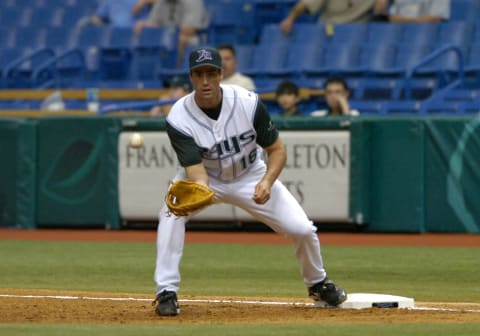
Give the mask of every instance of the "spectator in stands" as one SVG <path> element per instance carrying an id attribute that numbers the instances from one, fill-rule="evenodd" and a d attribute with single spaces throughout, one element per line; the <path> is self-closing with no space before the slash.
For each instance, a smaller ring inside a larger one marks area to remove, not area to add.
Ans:
<path id="1" fill-rule="evenodd" d="M 397 0 L 393 1 L 389 0 L 376 0 L 374 11 L 376 17 L 385 17 L 387 21 L 399 23 L 422 23 L 441 22 L 450 18 L 450 14 L 451 0 Z"/>
<path id="2" fill-rule="evenodd" d="M 320 12 L 318 20 L 320 22 L 333 24 L 355 22 L 365 22 L 370 20 L 375 2 L 375 0 L 299 0 L 282 22 L 280 24 L 281 30 L 285 33 L 290 33 L 293 29 L 294 23 L 301 15 L 306 14 L 315 15 Z"/>
<path id="3" fill-rule="evenodd" d="M 325 83 L 324 87 L 326 103 L 329 109 L 322 110 L 318 110 L 311 113 L 312 116 L 358 116 L 359 114 L 358 110 L 352 109 L 351 108 L 348 100 L 349 96 L 349 88 L 346 82 L 343 78 L 339 77 L 329 77 Z"/>
<path id="4" fill-rule="evenodd" d="M 149 19 L 137 22 L 134 28 L 136 34 L 139 35 L 142 29 L 146 27 L 164 27 L 179 28 L 179 32 L 177 46 L 177 67 L 180 67 L 183 62 L 185 52 L 187 45 L 195 45 L 199 44 L 199 31 L 208 27 L 209 21 L 205 5 L 203 0 L 156 0 L 150 12 Z M 138 0 L 143 3 L 150 0 Z"/>
<path id="5" fill-rule="evenodd" d="M 168 91 L 160 99 L 160 101 L 171 101 L 171 104 L 160 105 L 153 107 L 150 111 L 150 115 L 157 116 L 166 117 L 170 111 L 171 107 L 172 107 L 174 102 L 180 98 L 188 94 L 192 91 L 192 85 L 189 79 L 185 77 L 179 76 L 175 76 L 167 83 Z"/>
<path id="6" fill-rule="evenodd" d="M 280 115 L 287 116 L 300 116 L 304 114 L 299 110 L 299 105 L 300 100 L 300 91 L 298 86 L 293 82 L 287 80 L 279 83 L 276 89 L 276 100 L 280 108 Z"/>
<path id="7" fill-rule="evenodd" d="M 222 60 L 223 75 L 222 84 L 232 84 L 240 86 L 252 91 L 256 90 L 255 89 L 255 85 L 253 80 L 249 77 L 244 75 L 237 71 L 237 61 L 236 54 L 235 50 L 233 46 L 228 44 L 223 44 L 216 47 L 219 52 Z"/>
<path id="8" fill-rule="evenodd" d="M 93 24 L 98 25 L 107 24 L 112 26 L 125 27 L 133 27 L 136 21 L 146 19 L 150 10 L 149 4 L 141 8 L 135 9 L 138 0 L 102 0 L 99 4 L 94 15 L 81 19 L 77 25 L 80 28 L 87 24 Z"/>

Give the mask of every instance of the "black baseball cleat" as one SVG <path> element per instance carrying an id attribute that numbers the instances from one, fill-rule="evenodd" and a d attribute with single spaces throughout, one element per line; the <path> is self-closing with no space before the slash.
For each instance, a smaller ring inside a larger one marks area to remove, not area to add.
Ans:
<path id="1" fill-rule="evenodd" d="M 164 290 L 164 291 L 158 294 L 152 304 L 153 306 L 157 301 L 158 303 L 155 309 L 157 314 L 161 316 L 175 316 L 179 314 L 180 310 L 178 302 L 176 293 L 172 291 L 168 291 Z"/>
<path id="2" fill-rule="evenodd" d="M 308 288 L 309 297 L 316 301 L 325 301 L 328 305 L 333 306 L 337 306 L 347 300 L 347 295 L 345 291 L 341 288 L 337 287 L 333 281 L 327 278 L 323 281 L 316 284 Z"/>

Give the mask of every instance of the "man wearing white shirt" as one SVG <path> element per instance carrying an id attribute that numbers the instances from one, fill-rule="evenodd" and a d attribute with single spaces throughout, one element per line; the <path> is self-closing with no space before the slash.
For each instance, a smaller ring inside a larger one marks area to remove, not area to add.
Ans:
<path id="1" fill-rule="evenodd" d="M 223 81 L 222 79 L 221 84 L 231 84 L 240 86 L 248 90 L 253 91 L 256 89 L 254 82 L 250 77 L 244 75 L 237 71 L 237 62 L 235 50 L 233 46 L 228 44 L 224 44 L 217 47 L 218 52 L 219 51 L 222 61 L 222 66 L 224 74 Z"/>

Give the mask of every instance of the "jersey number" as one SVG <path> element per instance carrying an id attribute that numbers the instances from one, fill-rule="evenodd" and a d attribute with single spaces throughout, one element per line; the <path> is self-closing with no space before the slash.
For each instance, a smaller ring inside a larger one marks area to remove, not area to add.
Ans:
<path id="1" fill-rule="evenodd" d="M 248 168 L 247 167 L 255 162 L 257 155 L 257 149 L 255 148 L 247 155 L 249 156 L 243 156 L 241 160 L 243 170 L 244 169 Z"/>

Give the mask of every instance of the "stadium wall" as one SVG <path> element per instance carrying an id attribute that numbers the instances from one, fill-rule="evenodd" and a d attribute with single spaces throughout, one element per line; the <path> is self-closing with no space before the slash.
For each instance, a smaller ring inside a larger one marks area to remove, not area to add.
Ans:
<path id="1" fill-rule="evenodd" d="M 364 117 L 353 119 L 321 118 L 275 118 L 276 125 L 286 135 L 290 161 L 285 173 L 292 191 L 318 224 L 329 222 L 344 228 L 346 223 L 370 232 L 461 232 L 476 233 L 480 232 L 479 175 L 480 145 L 477 127 L 480 121 L 474 117 Z M 165 151 L 157 151 L 156 147 L 163 141 L 166 148 L 163 120 L 126 116 L 94 117 L 50 117 L 30 119 L 0 119 L 0 173 L 0 227 L 34 228 L 39 227 L 92 227 L 120 229 L 130 221 L 140 219 L 156 221 L 156 211 L 146 209 L 143 219 L 130 214 L 149 201 L 156 207 L 163 199 L 154 193 L 164 189 L 177 162 L 159 168 L 136 164 L 128 166 L 124 162 L 127 151 L 126 133 L 135 130 L 149 135 L 145 150 L 157 155 L 170 155 Z M 322 148 L 328 144 L 338 156 L 337 165 L 322 167 L 303 163 L 312 161 L 308 154 L 292 151 L 292 147 L 307 148 L 307 142 Z M 219 211 L 209 213 L 198 220 L 213 221 L 250 221 L 243 212 L 219 206 Z M 325 211 L 315 212 L 316 204 L 320 210 L 325 204 L 338 210 L 324 216 Z M 142 183 L 157 191 L 142 191 Z M 348 159 L 342 159 L 341 153 L 348 153 Z M 124 179 L 125 173 L 129 174 L 126 184 Z M 140 191 L 131 191 L 132 185 Z"/>

